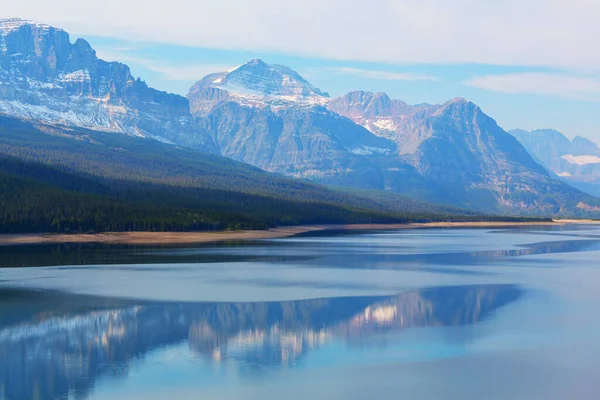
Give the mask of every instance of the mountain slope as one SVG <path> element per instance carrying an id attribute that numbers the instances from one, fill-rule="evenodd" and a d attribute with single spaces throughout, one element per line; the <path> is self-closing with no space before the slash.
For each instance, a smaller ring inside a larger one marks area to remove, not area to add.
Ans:
<path id="1" fill-rule="evenodd" d="M 268 171 L 282 173 L 295 177 L 314 179 L 321 182 L 365 188 L 383 188 L 386 180 L 380 170 L 379 160 L 394 152 L 393 142 L 375 135 L 346 118 L 323 107 L 328 100 L 327 95 L 312 86 L 297 73 L 285 67 L 267 65 L 263 61 L 254 59 L 230 72 L 211 74 L 194 85 L 188 94 L 191 110 L 202 129 L 210 134 L 220 154 L 257 166 Z"/>
<path id="2" fill-rule="evenodd" d="M 193 126 L 187 100 L 183 97 L 149 88 L 142 80 L 133 78 L 127 65 L 114 62 L 106 62 L 97 58 L 96 53 L 84 39 L 78 39 L 72 44 L 67 32 L 50 26 L 17 19 L 0 19 L 0 113 L 47 123 L 55 123 L 122 133 L 133 136 L 146 137 L 169 143 L 176 143 L 210 151 L 213 145 L 207 136 L 197 127 Z"/>
<path id="3" fill-rule="evenodd" d="M 269 65 L 258 59 L 253 59 L 232 70 L 208 75 L 192 87 L 187 97 L 190 103 L 191 112 L 197 117 L 207 115 L 215 105 L 225 101 L 233 101 L 254 108 L 284 108 L 291 105 L 301 104 L 308 105 L 325 104 L 329 95 L 319 90 L 290 68 L 279 65 Z"/>
<path id="4" fill-rule="evenodd" d="M 275 225 L 365 222 L 404 222 L 412 220 L 444 220 L 469 214 L 460 210 L 419 202 L 396 195 L 364 192 L 338 191 L 318 185 L 268 173 L 242 163 L 190 149 L 122 135 L 72 128 L 32 124 L 0 116 L 0 172 L 5 190 L 0 194 L 2 227 L 3 231 L 44 230 L 130 230 L 136 229 L 163 230 L 218 229 L 228 227 L 262 228 Z"/>
<path id="5" fill-rule="evenodd" d="M 571 141 L 560 132 L 550 129 L 542 129 L 529 132 L 524 130 L 511 130 L 510 133 L 518 139 L 532 156 L 542 164 L 547 170 L 556 175 L 569 184 L 593 195 L 600 196 L 600 149 L 597 144 L 585 138 L 577 136 Z"/>
<path id="6" fill-rule="evenodd" d="M 553 178 L 527 152 L 520 143 L 502 129 L 476 105 L 463 99 L 454 99 L 442 105 L 422 105 L 412 106 L 383 94 L 356 91 L 335 99 L 330 99 L 297 74 L 287 68 L 284 73 L 276 67 L 255 59 L 233 70 L 209 75 L 194 85 L 187 96 L 197 124 L 209 134 L 221 154 L 266 170 L 342 186 L 393 191 L 428 201 L 454 205 L 486 212 L 534 214 L 579 214 L 582 206 L 589 210 L 595 208 L 595 200 Z"/>
<path id="7" fill-rule="evenodd" d="M 552 178 L 545 169 L 534 160 L 517 140 L 502 129 L 476 105 L 463 99 L 454 99 L 442 105 L 424 105 L 410 106 L 403 102 L 389 99 L 388 95 L 363 92 L 353 92 L 331 101 L 329 108 L 370 129 L 373 133 L 394 141 L 399 159 L 415 168 L 431 184 L 454 193 L 463 203 L 458 203 L 483 210 L 486 205 L 497 211 L 538 214 L 580 213 L 580 206 L 590 203 L 596 204 L 596 200 Z"/>
<path id="8" fill-rule="evenodd" d="M 209 75 L 194 85 L 186 98 L 152 89 L 139 79 L 134 79 L 126 65 L 99 60 L 88 43 L 81 39 L 71 43 L 68 33 L 56 28 L 17 19 L 0 21 L 0 115 L 31 122 L 34 131 L 49 134 L 39 142 L 32 141 L 26 146 L 12 135 L 4 136 L 7 154 L 18 154 L 33 161 L 69 168 L 76 167 L 78 173 L 95 174 L 105 179 L 124 178 L 150 183 L 202 187 L 208 183 L 218 190 L 236 189 L 259 195 L 281 196 L 280 179 L 217 157 L 209 160 L 204 153 L 215 153 L 273 172 L 333 185 L 400 193 L 417 199 L 489 213 L 574 215 L 597 212 L 598 201 L 557 180 L 531 158 L 519 143 L 472 103 L 458 98 L 441 105 L 410 105 L 381 93 L 355 92 L 333 99 L 288 67 L 267 64 L 256 58 L 234 69 Z M 389 197 L 383 205 L 362 194 L 353 200 L 338 191 L 328 189 L 330 198 L 353 207 L 398 212 Z M 323 188 L 287 180 L 284 186 L 298 188 L 285 193 L 284 198 L 322 196 Z M 85 144 L 85 156 L 72 154 L 73 138 Z M 146 139 L 134 144 L 125 140 L 126 136 Z M 69 144 L 54 141 L 58 136 L 66 136 Z M 590 150 L 590 144 L 581 141 L 580 147 Z M 399 204 L 406 204 L 405 197 L 398 197 Z M 109 138 L 105 132 L 121 133 Z M 111 157 L 120 162 L 111 164 Z"/>

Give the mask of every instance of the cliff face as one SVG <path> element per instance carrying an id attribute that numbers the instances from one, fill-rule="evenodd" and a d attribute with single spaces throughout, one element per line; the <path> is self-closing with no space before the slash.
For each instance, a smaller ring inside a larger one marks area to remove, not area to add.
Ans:
<path id="1" fill-rule="evenodd" d="M 72 125 L 100 130 L 112 131 L 211 150 L 212 145 L 208 137 L 193 125 L 188 103 L 184 97 L 152 89 L 139 79 L 133 77 L 128 66 L 115 62 L 107 62 L 97 58 L 96 53 L 84 39 L 78 39 L 72 44 L 68 34 L 63 30 L 44 25 L 16 19 L 0 20 L 0 112 L 26 119 L 49 123 Z"/>
<path id="2" fill-rule="evenodd" d="M 600 196 L 600 149 L 597 144 L 586 138 L 577 136 L 570 140 L 560 132 L 550 129 L 543 129 L 528 131 L 517 129 L 509 132 L 518 139 L 532 156 L 549 171 L 571 185 L 595 196 Z"/>
<path id="3" fill-rule="evenodd" d="M 233 69 L 208 75 L 191 88 L 187 98 L 155 90 L 132 76 L 127 65 L 100 60 L 85 39 L 77 39 L 73 44 L 64 30 L 21 20 L 0 20 L 0 114 L 39 123 L 72 126 L 142 137 L 223 155 L 269 171 L 330 184 L 397 192 L 419 199 L 486 212 L 521 214 L 575 214 L 600 207 L 600 202 L 558 180 L 539 164 L 541 155 L 532 158 L 518 141 L 502 129 L 476 105 L 463 99 L 455 99 L 440 105 L 411 105 L 383 94 L 358 91 L 333 99 L 288 67 L 268 64 L 257 58 Z M 585 174 L 599 164 L 593 144 L 581 139 L 571 144 L 572 153 L 558 155 L 562 143 L 554 145 L 560 164 L 571 168 L 558 174 Z"/>
<path id="4" fill-rule="evenodd" d="M 328 105 L 329 109 L 347 117 L 379 136 L 387 138 L 395 143 L 395 151 L 400 161 L 409 164 L 432 186 L 455 193 L 454 199 L 464 206 L 480 208 L 484 205 L 495 205 L 495 211 L 529 213 L 558 213 L 578 208 L 575 199 L 585 195 L 555 179 L 535 160 L 515 138 L 501 128 L 476 105 L 463 99 L 453 99 L 442 105 L 421 105 L 411 106 L 399 100 L 391 100 L 387 95 L 364 92 L 352 92 L 332 100 Z"/>

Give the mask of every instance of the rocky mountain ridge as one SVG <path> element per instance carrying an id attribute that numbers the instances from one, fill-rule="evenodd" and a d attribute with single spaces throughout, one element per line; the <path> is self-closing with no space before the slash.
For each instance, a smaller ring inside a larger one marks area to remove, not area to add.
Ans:
<path id="1" fill-rule="evenodd" d="M 255 58 L 231 70 L 208 75 L 194 85 L 187 96 L 192 113 L 197 116 L 205 116 L 218 104 L 228 101 L 234 101 L 245 106 L 256 108 L 269 108 L 275 110 L 287 109 L 292 106 L 303 105 L 308 106 L 323 105 L 328 102 L 329 95 L 313 86 L 296 72 L 285 66 L 273 64 L 269 65 L 260 59 Z"/>
<path id="2" fill-rule="evenodd" d="M 570 140 L 560 132 L 550 129 L 543 129 L 528 131 L 516 129 L 508 132 L 518 139 L 532 156 L 537 161 L 549 171 L 570 184 L 595 196 L 600 196 L 600 149 L 597 144 L 586 138 L 577 136 Z"/>
<path id="3" fill-rule="evenodd" d="M 0 114 L 40 122 L 122 133 L 223 155 L 269 171 L 329 184 L 402 193 L 418 199 L 488 212 L 523 214 L 576 214 L 596 207 L 595 200 L 557 180 L 530 155 L 516 139 L 501 128 L 475 104 L 464 99 L 454 99 L 439 105 L 410 105 L 385 94 L 355 91 L 333 99 L 288 67 L 268 64 L 257 58 L 231 70 L 208 75 L 196 83 L 185 98 L 152 89 L 139 79 L 135 79 L 126 65 L 100 60 L 88 43 L 81 38 L 72 43 L 67 32 L 44 25 L 14 20 L 0 20 Z M 581 142 L 581 147 L 589 148 L 589 144 Z"/>
<path id="4" fill-rule="evenodd" d="M 19 19 L 1 19 L 0 27 L 0 113 L 27 119 L 121 133 L 133 136 L 145 137 L 168 143 L 177 143 L 210 151 L 212 146 L 206 135 L 193 125 L 188 103 L 184 97 L 152 89 L 144 82 L 133 77 L 128 66 L 115 62 L 107 62 L 97 58 L 96 53 L 84 39 L 78 39 L 72 44 L 68 33 L 60 29 Z"/>
<path id="5" fill-rule="evenodd" d="M 218 87 L 228 74 L 211 74 L 194 85 L 188 96 L 193 114 L 198 122 L 212 137 L 221 154 L 259 167 L 268 171 L 340 185 L 400 192 L 426 200 L 497 212 L 554 213 L 563 212 L 565 201 L 571 203 L 568 207 L 574 208 L 580 201 L 573 203 L 576 191 L 553 179 L 543 167 L 536 163 L 518 141 L 502 129 L 476 105 L 464 99 L 453 99 L 441 105 L 409 105 L 399 100 L 392 100 L 386 94 L 355 91 L 334 99 L 323 97 L 313 90 L 310 99 L 319 98 L 321 104 L 309 103 L 306 97 L 287 98 L 283 102 L 281 96 L 261 94 L 259 99 L 254 92 L 254 82 L 259 82 L 264 86 L 272 68 L 258 59 L 242 66 L 248 86 L 238 85 L 235 89 L 226 91 Z M 267 85 L 269 93 L 290 93 L 282 80 L 273 80 Z M 550 192 L 556 192 L 562 200 L 549 199 Z M 247 74 L 248 70 L 258 75 L 251 78 Z"/>

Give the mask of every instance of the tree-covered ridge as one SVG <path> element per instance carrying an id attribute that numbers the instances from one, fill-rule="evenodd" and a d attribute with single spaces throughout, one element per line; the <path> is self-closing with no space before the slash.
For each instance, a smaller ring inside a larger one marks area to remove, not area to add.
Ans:
<path id="1" fill-rule="evenodd" d="M 475 217 L 434 214 L 388 213 L 357 209 L 322 202 L 281 200 L 272 197 L 205 189 L 190 189 L 148 184 L 139 184 L 130 189 L 111 190 L 109 186 L 95 185 L 92 181 L 48 167 L 2 157 L 0 161 L 0 168 L 4 170 L 19 168 L 26 170 L 28 175 L 59 182 L 67 189 L 2 171 L 0 175 L 0 231 L 5 233 L 34 232 L 92 232 L 115 231 L 179 231 L 241 229 L 262 229 L 279 225 L 367 223 L 401 223 L 446 220 L 467 220 Z"/>
<path id="2" fill-rule="evenodd" d="M 106 133 L 43 126 L 39 127 L 11 119 L 0 119 L 0 232 L 177 231 L 237 229 L 260 229 L 280 225 L 361 223 L 400 223 L 416 221 L 499 219 L 495 217 L 475 217 L 459 210 L 419 202 L 388 193 L 339 190 L 276 175 L 222 157 L 209 155 L 192 150 L 161 144 L 153 141 Z"/>
<path id="3" fill-rule="evenodd" d="M 25 161 L 51 166 L 57 170 L 72 173 L 89 178 L 85 190 L 103 193 L 99 183 L 114 190 L 123 186 L 130 188 L 134 185 L 149 183 L 189 188 L 200 188 L 248 193 L 298 201 L 320 201 L 382 211 L 449 212 L 455 213 L 464 212 L 458 209 L 420 202 L 392 193 L 342 190 L 265 172 L 257 168 L 222 157 L 148 140 L 129 137 L 117 134 L 49 126 L 35 126 L 12 119 L 0 117 L 0 154 Z M 58 185 L 63 184 L 61 179 L 53 179 L 51 173 L 46 171 L 42 181 Z M 26 169 L 16 167 L 11 172 L 28 177 Z"/>
<path id="4" fill-rule="evenodd" d="M 83 232 L 122 231 L 180 231 L 236 229 L 261 229 L 277 225 L 323 223 L 370 222 L 403 222 L 402 217 L 348 209 L 323 203 L 293 202 L 246 194 L 206 190 L 198 190 L 192 197 L 182 193 L 174 193 L 165 187 L 139 187 L 135 189 L 137 195 L 124 191 L 101 195 L 62 189 L 30 179 L 0 172 L 0 232 Z M 77 185 L 77 177 L 64 175 L 65 184 Z"/>

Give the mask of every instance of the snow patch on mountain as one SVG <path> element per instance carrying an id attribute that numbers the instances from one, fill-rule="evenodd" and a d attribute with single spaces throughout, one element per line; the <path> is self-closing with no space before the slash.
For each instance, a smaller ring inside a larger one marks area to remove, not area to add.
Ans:
<path id="1" fill-rule="evenodd" d="M 390 153 L 390 149 L 385 148 L 381 148 L 370 146 L 360 145 L 350 149 L 351 154 L 360 155 L 384 154 L 388 154 Z"/>
<path id="2" fill-rule="evenodd" d="M 32 121 L 39 121 L 51 124 L 71 126 L 75 126 L 92 130 L 120 133 L 131 136 L 147 138 L 170 144 L 174 144 L 163 137 L 142 131 L 138 127 L 127 122 L 129 115 L 136 114 L 134 110 L 122 105 L 108 103 L 97 99 L 78 96 L 71 96 L 63 102 L 57 101 L 40 94 L 40 104 L 24 103 L 19 101 L 0 99 L 0 115 L 6 115 Z"/>
<path id="3" fill-rule="evenodd" d="M 35 26 L 39 31 L 54 29 L 54 28 L 50 26 L 45 24 L 35 23 L 35 22 L 18 18 L 0 18 L 0 35 L 7 35 L 12 32 L 17 30 L 25 26 Z M 60 30 L 59 28 L 55 30 Z"/>
<path id="4" fill-rule="evenodd" d="M 388 131 L 393 132 L 397 129 L 397 125 L 396 124 L 392 118 L 379 118 L 371 123 L 379 129 Z"/>
<path id="5" fill-rule="evenodd" d="M 600 157 L 591 155 L 587 155 L 577 156 L 570 154 L 566 154 L 568 155 L 563 155 L 561 158 L 571 164 L 578 165 L 583 166 L 581 165 L 596 164 L 600 164 Z"/>
<path id="6" fill-rule="evenodd" d="M 87 82 L 91 81 L 91 77 L 89 71 L 85 69 L 81 69 L 73 72 L 62 75 L 59 77 L 59 81 L 66 82 L 66 83 L 73 82 Z"/>
<path id="7" fill-rule="evenodd" d="M 328 100 L 328 95 L 312 85 L 296 72 L 284 66 L 267 64 L 259 59 L 255 59 L 226 72 L 222 73 L 211 81 L 209 87 L 226 91 L 233 100 L 245 105 L 255 107 L 263 107 L 270 105 L 281 107 L 288 103 L 312 105 L 325 105 Z"/>
<path id="8" fill-rule="evenodd" d="M 136 128 L 129 128 L 118 122 L 118 115 L 124 116 L 130 111 L 123 107 L 105 104 L 98 102 L 84 101 L 71 99 L 72 102 L 63 104 L 61 108 L 58 102 L 46 102 L 46 104 L 40 105 L 28 104 L 17 101 L 0 100 L 0 114 L 4 114 L 29 120 L 42 121 L 53 124 L 72 125 L 90 129 L 109 131 L 124 133 L 134 136 L 143 136 Z M 79 103 L 75 108 L 73 102 Z M 50 104 L 54 105 L 51 109 Z"/>
<path id="9" fill-rule="evenodd" d="M 0 114 L 41 123 L 79 127 L 92 130 L 114 132 L 139 137 L 149 138 L 166 143 L 174 141 L 192 147 L 213 150 L 211 140 L 195 128 L 188 101 L 183 97 L 149 88 L 142 80 L 133 77 L 128 66 L 117 62 L 108 62 L 97 58 L 95 50 L 84 40 L 79 39 L 72 43 L 67 32 L 50 26 L 19 19 L 0 19 Z"/>

